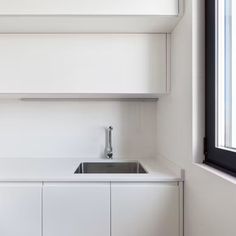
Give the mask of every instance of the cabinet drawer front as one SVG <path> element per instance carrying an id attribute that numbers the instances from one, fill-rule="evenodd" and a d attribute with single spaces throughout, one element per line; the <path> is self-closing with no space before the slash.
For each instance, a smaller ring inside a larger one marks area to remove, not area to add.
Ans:
<path id="1" fill-rule="evenodd" d="M 178 15 L 178 4 L 179 0 L 118 0 L 76 0 L 49 0 L 45 1 L 39 0 L 1 0 L 0 5 L 0 14 L 65 14 L 88 15 L 154 15 Z"/>
<path id="2" fill-rule="evenodd" d="M 45 184 L 43 190 L 43 235 L 46 236 L 92 236 L 96 235 L 109 236 L 110 234 L 110 183 L 67 183 L 63 184 L 57 183 L 59 184 Z"/>
<path id="3" fill-rule="evenodd" d="M 179 188 L 177 184 L 147 183 L 112 183 L 111 188 L 111 206 L 112 204 L 111 218 L 112 226 L 111 224 L 112 236 L 121 236 L 125 235 L 134 236 L 175 236 L 179 236 Z"/>

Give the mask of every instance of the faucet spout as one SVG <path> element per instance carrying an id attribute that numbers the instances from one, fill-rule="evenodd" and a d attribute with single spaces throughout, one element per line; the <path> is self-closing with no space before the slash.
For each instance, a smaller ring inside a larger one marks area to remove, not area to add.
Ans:
<path id="1" fill-rule="evenodd" d="M 113 127 L 111 126 L 109 126 L 107 130 L 107 143 L 105 151 L 105 155 L 107 159 L 111 159 L 113 158 L 113 154 L 112 141 L 112 133 Z"/>

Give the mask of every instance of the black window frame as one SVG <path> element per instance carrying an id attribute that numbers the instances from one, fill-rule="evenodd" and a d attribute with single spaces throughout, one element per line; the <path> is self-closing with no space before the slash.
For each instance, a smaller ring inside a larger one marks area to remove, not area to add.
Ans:
<path id="1" fill-rule="evenodd" d="M 206 100 L 205 104 L 206 124 L 206 133 L 204 153 L 205 155 L 205 159 L 204 163 L 220 170 L 236 177 L 236 152 L 231 151 L 218 148 L 215 145 L 216 136 L 215 123 L 215 114 L 216 110 L 215 105 L 215 89 L 216 73 L 215 75 L 216 67 L 216 8 L 217 0 L 205 0 L 205 55 L 206 69 L 205 73 L 206 81 L 206 89 L 205 94 Z"/>

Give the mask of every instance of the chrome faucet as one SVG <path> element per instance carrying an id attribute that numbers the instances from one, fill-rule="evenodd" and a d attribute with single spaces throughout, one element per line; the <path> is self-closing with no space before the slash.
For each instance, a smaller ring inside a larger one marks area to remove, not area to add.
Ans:
<path id="1" fill-rule="evenodd" d="M 107 134 L 106 132 L 107 136 L 106 136 L 107 138 L 105 152 L 105 154 L 106 158 L 111 159 L 113 158 L 113 154 L 112 141 L 112 132 L 113 128 L 114 127 L 110 126 L 106 129 Z"/>

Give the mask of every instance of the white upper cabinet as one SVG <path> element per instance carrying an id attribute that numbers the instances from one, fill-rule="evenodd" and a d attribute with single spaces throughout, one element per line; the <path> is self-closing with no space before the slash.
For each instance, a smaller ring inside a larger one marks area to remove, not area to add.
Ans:
<path id="1" fill-rule="evenodd" d="M 0 63 L 1 67 L 0 74 L 0 96 L 14 96 L 22 98 L 33 97 L 56 98 L 70 97 L 112 98 L 155 98 L 162 94 L 167 93 L 169 88 L 169 53 L 168 34 L 66 34 L 52 34 L 30 35 L 23 34 L 19 35 L 0 35 Z"/>
<path id="2" fill-rule="evenodd" d="M 62 33 L 67 32 L 108 32 L 106 33 L 117 32 L 123 33 L 132 32 L 168 32 L 172 31 L 182 14 L 183 10 L 183 0 L 98 0 L 30 0 L 0 0 L 0 32 L 5 33 L 23 32 L 34 33 L 40 32 L 43 33 L 58 32 Z"/>
<path id="3" fill-rule="evenodd" d="M 56 15 L 54 14 L 66 15 L 70 14 L 75 15 L 178 15 L 179 11 L 178 8 L 179 0 L 116 0 L 42 0 L 1 0 L 0 2 L 1 6 L 0 10 L 0 14 L 5 15 L 9 14 L 10 15 L 34 14 L 39 15 Z"/>

